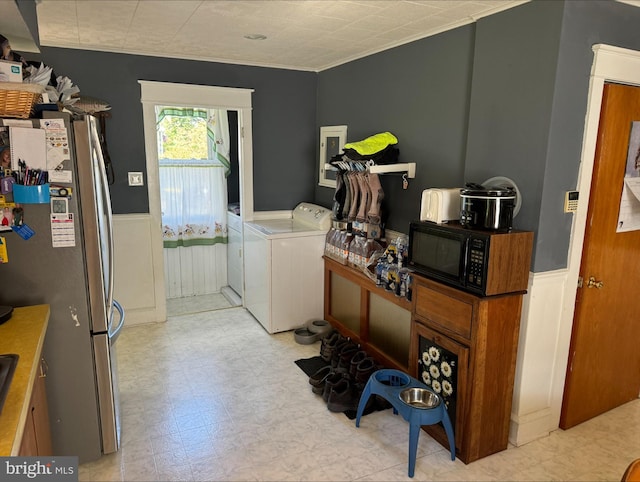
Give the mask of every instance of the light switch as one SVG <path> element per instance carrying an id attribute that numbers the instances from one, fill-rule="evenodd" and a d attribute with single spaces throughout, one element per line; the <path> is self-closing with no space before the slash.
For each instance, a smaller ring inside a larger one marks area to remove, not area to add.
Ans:
<path id="1" fill-rule="evenodd" d="M 129 186 L 143 186 L 144 184 L 143 177 L 143 173 L 141 172 L 128 172 L 128 182 Z"/>

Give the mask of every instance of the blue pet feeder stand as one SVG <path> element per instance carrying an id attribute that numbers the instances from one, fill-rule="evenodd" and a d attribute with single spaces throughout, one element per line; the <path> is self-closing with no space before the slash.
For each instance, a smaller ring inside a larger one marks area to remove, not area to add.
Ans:
<path id="1" fill-rule="evenodd" d="M 410 424 L 409 443 L 408 477 L 413 477 L 415 472 L 416 454 L 420 430 L 422 425 L 430 425 L 442 422 L 449 442 L 451 461 L 455 460 L 455 444 L 453 428 L 445 406 L 440 396 L 436 394 L 424 384 L 401 371 L 392 369 L 383 369 L 375 372 L 371 375 L 362 393 L 358 406 L 355 425 L 359 427 L 361 417 L 371 395 L 377 395 L 385 399 L 392 405 L 394 414 L 400 414 Z"/>

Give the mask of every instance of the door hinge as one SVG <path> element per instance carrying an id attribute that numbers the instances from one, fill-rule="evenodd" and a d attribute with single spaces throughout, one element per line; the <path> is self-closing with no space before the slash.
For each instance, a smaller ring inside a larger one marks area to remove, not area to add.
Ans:
<path id="1" fill-rule="evenodd" d="M 244 138 L 244 127 L 241 127 L 240 130 L 240 134 L 241 138 Z"/>
<path id="2" fill-rule="evenodd" d="M 582 288 L 583 286 L 583 278 L 584 277 L 580 276 L 578 278 L 578 284 L 577 282 L 578 288 Z"/>

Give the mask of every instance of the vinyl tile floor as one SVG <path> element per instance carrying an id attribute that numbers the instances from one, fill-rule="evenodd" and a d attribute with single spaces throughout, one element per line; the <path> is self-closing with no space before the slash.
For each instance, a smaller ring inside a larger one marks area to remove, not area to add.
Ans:
<path id="1" fill-rule="evenodd" d="M 83 481 L 285 481 L 412 480 L 407 477 L 408 424 L 389 409 L 362 417 L 360 429 L 344 415 L 329 412 L 320 396 L 312 394 L 307 378 L 293 361 L 314 356 L 319 353 L 319 344 L 297 345 L 291 332 L 269 335 L 244 308 L 232 308 L 171 318 L 165 323 L 125 327 L 117 345 L 122 409 L 122 450 L 79 467 L 79 479 Z M 619 481 L 627 465 L 640 455 L 640 400 L 636 400 L 567 431 L 558 430 L 541 439 L 465 465 L 459 460 L 451 461 L 448 451 L 423 432 L 420 436 L 414 480 L 488 481 L 601 480 Z"/>
<path id="2" fill-rule="evenodd" d="M 229 308 L 235 305 L 222 293 L 209 294 L 187 297 L 167 299 L 167 316 L 171 317 Z"/>

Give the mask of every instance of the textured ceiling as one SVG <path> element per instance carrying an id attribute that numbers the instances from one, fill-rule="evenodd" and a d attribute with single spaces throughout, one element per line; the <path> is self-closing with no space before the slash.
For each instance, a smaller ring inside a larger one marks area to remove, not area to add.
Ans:
<path id="1" fill-rule="evenodd" d="M 302 70 L 319 71 L 399 45 L 473 22 L 479 18 L 522 4 L 523 0 L 127 0 L 37 0 L 37 10 L 40 45 L 211 61 Z M 247 40 L 245 35 L 263 34 L 266 40 Z"/>

